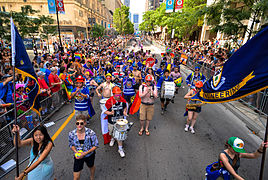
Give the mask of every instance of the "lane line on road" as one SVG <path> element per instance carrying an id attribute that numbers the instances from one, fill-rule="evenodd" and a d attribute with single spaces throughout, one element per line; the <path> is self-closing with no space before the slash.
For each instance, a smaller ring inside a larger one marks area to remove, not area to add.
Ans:
<path id="1" fill-rule="evenodd" d="M 51 139 L 53 140 L 51 141 L 54 141 L 66 126 L 72 118 L 74 116 L 75 112 L 75 109 L 66 120 L 56 132 Z"/>

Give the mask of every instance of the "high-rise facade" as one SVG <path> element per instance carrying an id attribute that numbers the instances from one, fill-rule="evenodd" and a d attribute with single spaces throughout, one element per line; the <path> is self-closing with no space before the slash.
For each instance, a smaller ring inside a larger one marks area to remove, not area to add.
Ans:
<path id="1" fill-rule="evenodd" d="M 124 0 L 123 2 L 123 6 L 124 5 L 128 7 L 130 7 L 130 0 Z"/>
<path id="2" fill-rule="evenodd" d="M 145 11 L 154 10 L 160 6 L 165 0 L 146 0 L 145 5 Z"/>
<path id="3" fill-rule="evenodd" d="M 135 23 L 139 24 L 139 14 L 133 14 L 133 21 L 134 25 Z"/>

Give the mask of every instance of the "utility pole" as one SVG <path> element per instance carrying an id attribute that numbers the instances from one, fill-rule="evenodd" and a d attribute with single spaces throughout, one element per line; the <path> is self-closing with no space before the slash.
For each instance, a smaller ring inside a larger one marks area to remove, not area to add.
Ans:
<path id="1" fill-rule="evenodd" d="M 171 29 L 170 42 L 170 48 L 171 46 L 172 37 L 173 31 L 173 26 L 174 20 L 173 18 Z M 175 6 L 176 0 L 174 0 L 173 7 L 173 11 L 172 16 L 174 16 L 175 10 Z M 175 33 L 175 32 L 174 31 L 174 33 Z"/>

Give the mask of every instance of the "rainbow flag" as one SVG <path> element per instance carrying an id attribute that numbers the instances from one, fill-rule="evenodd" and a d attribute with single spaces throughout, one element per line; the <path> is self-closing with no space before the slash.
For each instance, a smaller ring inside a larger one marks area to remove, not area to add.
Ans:
<path id="1" fill-rule="evenodd" d="M 82 59 L 82 54 L 78 53 L 76 53 L 75 52 L 74 57 L 80 60 Z"/>

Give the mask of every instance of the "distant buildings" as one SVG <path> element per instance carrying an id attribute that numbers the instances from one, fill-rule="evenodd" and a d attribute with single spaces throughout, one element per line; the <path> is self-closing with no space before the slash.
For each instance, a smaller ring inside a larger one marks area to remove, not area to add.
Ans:
<path id="1" fill-rule="evenodd" d="M 146 0 L 145 5 L 145 11 L 154 10 L 160 6 L 165 0 Z"/>
<path id="2" fill-rule="evenodd" d="M 124 0 L 123 2 L 123 6 L 124 5 L 128 7 L 130 7 L 130 0 Z"/>

